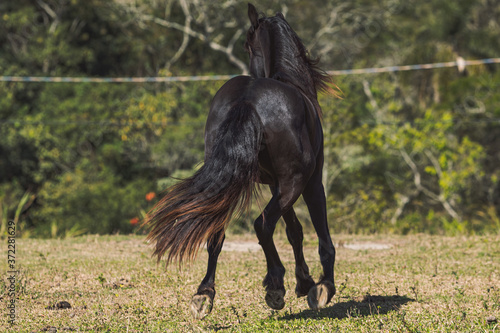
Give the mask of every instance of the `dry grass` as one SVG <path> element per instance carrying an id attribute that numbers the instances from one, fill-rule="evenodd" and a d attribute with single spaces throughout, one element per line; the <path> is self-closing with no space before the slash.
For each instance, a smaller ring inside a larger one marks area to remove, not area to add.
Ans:
<path id="1" fill-rule="evenodd" d="M 409 236 L 336 236 L 337 253 L 336 274 L 337 293 L 331 306 L 319 312 L 309 311 L 305 298 L 297 299 L 294 294 L 293 257 L 291 249 L 282 234 L 277 237 L 278 248 L 287 271 L 285 283 L 287 290 L 285 310 L 273 311 L 266 307 L 261 282 L 266 270 L 263 251 L 226 251 L 222 253 L 218 267 L 216 300 L 213 314 L 201 321 L 193 320 L 189 312 L 189 302 L 204 274 L 207 256 L 203 250 L 193 264 L 180 271 L 175 266 L 166 269 L 150 258 L 151 249 L 143 243 L 143 236 L 86 236 L 64 240 L 18 239 L 16 264 L 20 271 L 17 277 L 16 327 L 0 324 L 0 331 L 13 329 L 22 332 L 56 331 L 125 332 L 198 332 L 209 331 L 254 332 L 270 331 L 327 332 L 337 331 L 454 332 L 476 332 L 500 330 L 497 322 L 487 323 L 489 317 L 500 319 L 500 236 L 449 238 L 423 235 Z M 305 255 L 315 279 L 321 274 L 316 249 L 316 236 L 308 235 L 305 242 Z M 352 249 L 352 243 L 364 244 L 371 243 L 389 245 L 388 249 Z M 255 236 L 228 236 L 228 241 L 241 243 L 247 241 L 255 242 Z M 0 287 L 0 293 L 5 305 L 8 298 L 6 288 L 8 281 L 4 278 Z M 62 301 L 68 302 L 72 308 L 55 310 L 49 308 Z M 5 257 L 0 266 L 3 271 L 7 271 Z"/>

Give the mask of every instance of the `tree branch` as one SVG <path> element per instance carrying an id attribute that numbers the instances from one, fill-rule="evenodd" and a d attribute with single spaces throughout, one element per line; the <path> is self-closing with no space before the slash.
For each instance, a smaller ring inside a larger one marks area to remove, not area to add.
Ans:
<path id="1" fill-rule="evenodd" d="M 442 186 L 439 186 L 440 190 L 440 195 L 439 193 L 438 199 L 441 203 L 447 212 L 456 220 L 460 222 L 462 220 L 461 216 L 457 213 L 446 198 L 441 187 Z M 423 151 L 429 159 L 433 165 L 435 169 L 439 179 L 443 179 L 443 173 L 438 161 L 431 151 L 427 150 Z"/>
<path id="2" fill-rule="evenodd" d="M 416 189 L 407 195 L 399 193 L 401 195 L 401 199 L 398 202 L 398 206 L 391 219 L 391 223 L 394 225 L 403 213 L 405 208 L 408 203 L 420 193 L 425 190 L 421 183 L 421 175 L 419 171 L 417 166 L 409 155 L 404 149 L 400 149 L 400 153 L 403 158 L 412 171 L 414 176 L 414 182 Z"/>
<path id="3" fill-rule="evenodd" d="M 47 4 L 41 0 L 37 0 L 38 5 L 50 16 L 53 20 L 51 24 L 49 29 L 49 33 L 53 34 L 59 22 L 59 19 L 57 13 Z"/>
<path id="4" fill-rule="evenodd" d="M 54 10 L 51 9 L 50 6 L 41 0 L 37 0 L 38 5 L 53 19 L 55 20 L 57 19 L 57 15 Z"/>
<path id="5" fill-rule="evenodd" d="M 379 107 L 377 102 L 372 93 L 371 90 L 369 83 L 367 80 L 363 80 L 362 82 L 363 88 L 365 94 L 369 100 L 372 107 L 377 114 L 378 114 Z M 378 119 L 376 119 L 377 121 L 378 123 Z M 379 116 L 375 117 L 378 118 L 378 117 Z"/>
<path id="6" fill-rule="evenodd" d="M 185 51 L 188 45 L 190 39 L 190 35 L 186 32 L 186 30 L 191 29 L 191 23 L 193 18 L 190 13 L 189 10 L 188 5 L 185 0 L 180 0 L 180 3 L 183 11 L 185 15 L 185 22 L 183 34 L 183 40 L 179 48 L 172 58 L 171 59 L 167 61 L 165 68 L 169 71 L 170 66 L 178 60 L 182 55 Z"/>
<path id="7" fill-rule="evenodd" d="M 440 194 L 438 195 L 434 193 L 430 190 L 423 186 L 421 180 L 421 175 L 416 164 L 415 163 L 404 149 L 400 149 L 401 155 L 412 171 L 414 175 L 414 183 L 416 187 L 416 191 L 407 197 L 410 199 L 415 196 L 421 192 L 423 193 L 432 199 L 440 203 L 447 212 L 451 216 L 458 221 L 462 221 L 460 215 L 456 212 L 452 206 L 445 197 L 443 192 L 440 186 Z M 430 151 L 426 150 L 424 152 L 427 156 L 435 168 L 439 179 L 441 179 L 443 174 L 441 169 L 437 160 Z M 405 205 L 410 201 L 408 201 L 403 204 Z M 394 215 L 392 220 L 393 222 Z"/>
<path id="8" fill-rule="evenodd" d="M 401 195 L 401 199 L 399 200 L 398 201 L 398 206 L 396 210 L 391 218 L 391 224 L 395 225 L 397 221 L 401 216 L 403 213 L 406 206 L 411 200 L 414 197 L 412 196 Z"/>
<path id="9" fill-rule="evenodd" d="M 421 178 L 421 176 L 415 163 L 404 149 L 400 149 L 400 153 L 407 164 L 411 169 L 414 175 L 414 183 L 416 187 L 419 191 L 422 189 Z"/>
<path id="10" fill-rule="evenodd" d="M 163 27 L 177 30 L 183 32 L 184 38 L 191 37 L 195 38 L 209 45 L 214 50 L 224 53 L 228 57 L 229 61 L 239 68 L 243 74 L 248 74 L 248 68 L 246 64 L 236 57 L 233 53 L 233 47 L 238 37 L 241 36 L 242 30 L 240 29 L 235 33 L 228 46 L 224 46 L 210 39 L 205 35 L 192 29 L 188 24 L 183 25 L 154 16 L 142 13 L 135 8 L 130 7 L 125 8 L 134 14 L 139 20 L 153 22 Z"/>
<path id="11" fill-rule="evenodd" d="M 322 26 L 322 28 L 318 30 L 312 40 L 308 45 L 309 50 L 316 46 L 316 45 L 322 37 L 326 34 L 330 34 L 334 32 L 339 29 L 336 26 L 338 15 L 338 10 L 334 10 L 330 12 L 330 16 L 327 23 L 326 24 Z"/>

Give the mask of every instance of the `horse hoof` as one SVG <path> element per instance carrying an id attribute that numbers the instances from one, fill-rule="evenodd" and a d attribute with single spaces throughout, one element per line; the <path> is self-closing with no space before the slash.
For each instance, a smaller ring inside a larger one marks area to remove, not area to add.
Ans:
<path id="1" fill-rule="evenodd" d="M 213 305 L 213 300 L 207 295 L 198 295 L 198 294 L 193 296 L 190 309 L 195 319 L 200 320 L 204 318 L 206 316 L 212 311 Z"/>
<path id="2" fill-rule="evenodd" d="M 268 290 L 265 297 L 265 300 L 268 306 L 272 309 L 276 310 L 280 310 L 284 308 L 285 304 L 284 298 L 285 294 L 286 293 L 284 289 L 280 289 L 276 290 Z"/>
<path id="3" fill-rule="evenodd" d="M 321 282 L 316 285 L 310 289 L 309 293 L 307 298 L 309 307 L 313 310 L 318 310 L 326 306 L 326 304 L 330 302 L 331 298 L 335 295 L 335 288 L 331 282 Z"/>

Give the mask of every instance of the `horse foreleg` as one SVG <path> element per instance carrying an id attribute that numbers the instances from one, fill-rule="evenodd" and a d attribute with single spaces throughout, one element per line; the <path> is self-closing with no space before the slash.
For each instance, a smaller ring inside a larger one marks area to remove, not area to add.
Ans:
<path id="1" fill-rule="evenodd" d="M 191 312 L 196 319 L 202 319 L 212 311 L 214 298 L 216 293 L 215 288 L 215 276 L 217 263 L 219 255 L 222 249 L 224 238 L 223 238 L 222 242 L 218 243 L 219 236 L 217 235 L 208 240 L 207 245 L 208 255 L 209 253 L 207 272 L 191 302 Z"/>

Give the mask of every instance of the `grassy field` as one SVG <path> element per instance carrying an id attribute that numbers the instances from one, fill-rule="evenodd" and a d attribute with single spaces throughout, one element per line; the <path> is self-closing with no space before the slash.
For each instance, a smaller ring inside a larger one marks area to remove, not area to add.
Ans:
<path id="1" fill-rule="evenodd" d="M 0 331 L 45 332 L 204 332 L 208 331 L 247 332 L 374 332 L 499 332 L 500 326 L 500 236 L 480 237 L 395 236 L 391 235 L 361 236 L 335 235 L 334 239 L 337 247 L 336 278 L 337 293 L 332 304 L 318 313 L 308 310 L 306 298 L 297 299 L 294 294 L 294 266 L 291 248 L 281 232 L 276 241 L 287 272 L 285 279 L 287 291 L 285 308 L 279 312 L 266 308 L 261 281 L 265 274 L 265 262 L 263 252 L 255 248 L 255 236 L 228 236 L 228 251 L 223 252 L 219 262 L 217 280 L 217 294 L 212 314 L 200 322 L 193 320 L 189 311 L 189 302 L 204 274 L 207 255 L 202 251 L 195 262 L 181 270 L 173 266 L 166 269 L 150 257 L 151 250 L 140 236 L 86 236 L 63 240 L 17 239 L 15 266 L 20 270 L 16 277 L 16 325 L 11 327 L 3 315 Z M 316 247 L 316 236 L 306 235 L 305 254 L 315 279 L 321 274 Z M 7 290 L 10 282 L 7 274 L 2 280 L 0 292 L 5 312 L 9 299 Z M 7 271 L 7 250 L 0 266 L 3 272 Z"/>

